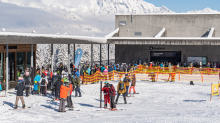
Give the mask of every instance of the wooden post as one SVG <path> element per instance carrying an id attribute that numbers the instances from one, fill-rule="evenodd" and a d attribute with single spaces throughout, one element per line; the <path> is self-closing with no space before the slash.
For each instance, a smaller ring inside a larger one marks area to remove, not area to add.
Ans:
<path id="1" fill-rule="evenodd" d="M 102 81 L 100 81 L 100 108 L 102 108 Z"/>
<path id="2" fill-rule="evenodd" d="M 158 77 L 159 67 L 157 67 L 157 76 L 156 81 L 158 81 Z"/>
<path id="3" fill-rule="evenodd" d="M 208 76 L 209 74 L 210 68 L 208 68 Z"/>
<path id="4" fill-rule="evenodd" d="M 210 100 L 211 102 L 212 94 L 212 82 L 211 84 L 211 91 Z"/>
<path id="5" fill-rule="evenodd" d="M 113 82 L 114 80 L 114 69 L 113 71 Z"/>
<path id="6" fill-rule="evenodd" d="M 220 101 L 219 89 L 219 80 L 218 82 L 218 91 L 219 99 Z"/>
<path id="7" fill-rule="evenodd" d="M 203 84 L 203 74 L 201 70 L 201 74 L 202 82 Z"/>

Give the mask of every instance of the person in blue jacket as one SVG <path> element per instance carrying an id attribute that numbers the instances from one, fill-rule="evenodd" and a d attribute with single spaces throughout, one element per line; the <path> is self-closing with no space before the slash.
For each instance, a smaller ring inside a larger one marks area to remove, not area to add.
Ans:
<path id="1" fill-rule="evenodd" d="M 38 89 L 38 83 L 39 82 L 35 81 L 33 87 L 34 85 L 34 95 L 37 95 Z"/>
<path id="2" fill-rule="evenodd" d="M 88 67 L 86 71 L 89 76 L 91 74 L 91 70 L 89 66 Z"/>
<path id="3" fill-rule="evenodd" d="M 1 82 L 0 83 L 0 94 L 2 90 Z"/>

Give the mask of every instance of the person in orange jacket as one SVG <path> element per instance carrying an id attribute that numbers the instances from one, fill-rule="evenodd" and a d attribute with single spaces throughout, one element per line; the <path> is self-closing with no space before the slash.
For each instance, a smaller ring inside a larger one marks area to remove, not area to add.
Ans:
<path id="1" fill-rule="evenodd" d="M 66 87 L 69 85 L 63 86 L 65 85 L 61 85 L 60 90 L 60 101 L 59 112 L 66 112 L 65 109 L 65 102 L 67 99 L 68 91 L 72 89 L 70 87 Z"/>
<path id="2" fill-rule="evenodd" d="M 106 85 L 102 88 L 102 91 L 104 91 L 104 108 L 107 109 L 107 103 L 111 104 L 110 103 L 109 90 L 108 85 L 110 84 L 106 81 L 104 84 Z"/>

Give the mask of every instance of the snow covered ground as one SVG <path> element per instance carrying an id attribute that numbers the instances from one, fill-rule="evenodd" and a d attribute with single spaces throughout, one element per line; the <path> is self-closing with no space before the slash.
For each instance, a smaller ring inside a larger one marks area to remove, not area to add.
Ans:
<path id="1" fill-rule="evenodd" d="M 4 97 L 0 97 L 0 121 L 3 122 L 72 122 L 87 122 L 92 123 L 107 122 L 128 123 L 132 123 L 136 122 L 140 123 L 151 122 L 209 122 L 219 122 L 220 110 L 220 103 L 217 96 L 213 97 L 210 103 L 211 83 L 195 83 L 195 85 L 189 85 L 189 82 L 173 82 L 175 83 L 167 82 L 161 82 L 137 81 L 136 91 L 140 93 L 135 95 L 132 97 L 127 98 L 127 102 L 133 104 L 123 104 L 123 99 L 124 98 L 120 97 L 117 107 L 119 109 L 125 109 L 127 110 L 115 111 L 110 111 L 103 109 L 99 109 L 100 103 L 99 99 L 100 97 L 100 88 L 99 84 L 82 85 L 81 88 L 85 93 L 82 98 L 78 97 L 79 98 L 72 97 L 74 104 L 75 109 L 80 109 L 80 111 L 69 111 L 65 113 L 61 113 L 57 112 L 58 108 L 59 102 L 51 102 L 46 100 L 51 100 L 50 94 L 47 97 L 37 96 L 24 97 L 26 105 L 26 107 L 31 107 L 30 109 L 8 110 L 13 108 L 15 101 L 16 91 L 12 90 L 7 94 L 12 96 Z M 117 81 L 112 82 L 117 87 Z M 19 107 L 21 107 L 21 103 L 19 100 Z M 4 92 L 1 92 L 0 95 L 4 95 Z M 95 111 L 97 110 L 104 110 L 102 111 Z M 3 101 L 4 103 L 3 107 L 2 105 Z"/>

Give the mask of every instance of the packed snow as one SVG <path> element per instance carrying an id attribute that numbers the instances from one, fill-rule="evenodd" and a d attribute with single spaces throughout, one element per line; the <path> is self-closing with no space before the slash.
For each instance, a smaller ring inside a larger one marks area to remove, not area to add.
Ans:
<path id="1" fill-rule="evenodd" d="M 211 83 L 195 83 L 195 85 L 189 85 L 189 82 L 159 82 L 141 81 L 137 81 L 136 90 L 140 94 L 135 94 L 134 97 L 128 97 L 127 102 L 132 104 L 123 104 L 124 102 L 122 96 L 120 97 L 117 105 L 117 109 L 125 109 L 120 111 L 110 111 L 107 109 L 100 109 L 100 84 L 94 84 L 82 85 L 81 88 L 85 94 L 82 93 L 82 97 L 75 98 L 73 91 L 72 99 L 74 104 L 75 110 L 81 110 L 79 111 L 67 111 L 66 113 L 62 113 L 58 112 L 59 101 L 53 102 L 48 100 L 52 100 L 51 94 L 48 94 L 47 97 L 41 96 L 36 96 L 24 97 L 26 105 L 26 107 L 32 107 L 28 109 L 11 110 L 15 104 L 16 91 L 12 89 L 8 92 L 8 97 L 0 97 L 0 112 L 0 121 L 3 122 L 88 122 L 92 123 L 103 122 L 116 122 L 123 123 L 132 122 L 130 123 L 137 122 L 141 123 L 148 122 L 215 122 L 219 122 L 220 110 L 220 104 L 217 96 L 212 97 L 212 101 L 210 101 L 211 87 Z M 114 84 L 115 88 L 117 87 L 117 81 L 111 82 L 110 83 Z M 4 90 L 0 94 L 1 96 L 5 94 Z M 21 107 L 21 103 L 19 100 L 19 107 Z"/>

